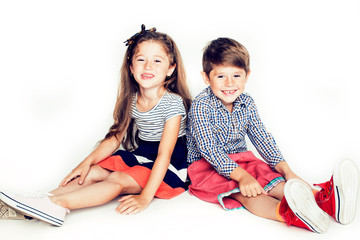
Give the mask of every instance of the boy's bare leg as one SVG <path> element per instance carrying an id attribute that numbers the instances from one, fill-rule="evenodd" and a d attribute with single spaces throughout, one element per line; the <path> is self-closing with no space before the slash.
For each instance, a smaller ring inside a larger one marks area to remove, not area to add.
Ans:
<path id="1" fill-rule="evenodd" d="M 255 197 L 246 197 L 241 194 L 241 193 L 235 193 L 237 194 L 232 194 L 231 197 L 240 202 L 247 210 L 256 215 L 265 218 L 273 220 L 278 220 L 276 213 L 276 209 L 280 201 L 273 197 L 262 194 Z"/>
<path id="2" fill-rule="evenodd" d="M 284 190 L 285 182 L 282 182 L 269 191 L 269 195 L 260 194 L 255 197 L 245 197 L 240 193 L 232 194 L 231 197 L 240 202 L 247 210 L 256 215 L 265 218 L 273 220 L 279 220 L 276 213 L 276 209 L 284 195 Z"/>

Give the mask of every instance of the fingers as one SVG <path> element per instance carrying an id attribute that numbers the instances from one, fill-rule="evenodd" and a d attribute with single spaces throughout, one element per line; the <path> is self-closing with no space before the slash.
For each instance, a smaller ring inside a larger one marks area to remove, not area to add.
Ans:
<path id="1" fill-rule="evenodd" d="M 84 183 L 84 181 L 90 170 L 90 167 L 88 166 L 84 166 L 86 167 L 79 167 L 75 168 L 72 172 L 65 177 L 60 184 L 60 186 L 64 186 L 68 184 L 70 182 L 79 177 L 78 185 L 79 183 L 80 185 Z"/>
<path id="2" fill-rule="evenodd" d="M 146 208 L 148 204 L 143 201 L 139 196 L 129 195 L 126 196 L 124 196 L 117 201 L 121 202 L 121 204 L 116 208 L 116 212 L 123 215 L 131 215 L 136 214 L 142 211 Z"/>
<path id="3" fill-rule="evenodd" d="M 268 193 L 262 188 L 260 184 L 256 184 L 254 185 L 250 185 L 240 186 L 240 192 L 243 196 L 248 197 L 256 197 L 256 196 L 261 194 L 268 195 Z"/>
<path id="4" fill-rule="evenodd" d="M 78 177 L 79 177 L 79 175 L 75 176 L 69 174 L 68 176 L 63 179 L 59 186 L 65 186 L 70 182 Z"/>

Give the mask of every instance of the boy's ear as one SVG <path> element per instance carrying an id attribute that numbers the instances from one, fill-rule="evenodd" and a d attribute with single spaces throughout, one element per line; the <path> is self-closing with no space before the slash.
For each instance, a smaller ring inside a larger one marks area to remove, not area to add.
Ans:
<path id="1" fill-rule="evenodd" d="M 201 71 L 201 75 L 205 84 L 208 85 L 210 85 L 210 81 L 208 76 L 207 75 L 204 71 Z"/>
<path id="2" fill-rule="evenodd" d="M 248 70 L 247 74 L 245 78 L 245 83 L 247 83 L 247 81 L 251 72 L 251 70 Z"/>

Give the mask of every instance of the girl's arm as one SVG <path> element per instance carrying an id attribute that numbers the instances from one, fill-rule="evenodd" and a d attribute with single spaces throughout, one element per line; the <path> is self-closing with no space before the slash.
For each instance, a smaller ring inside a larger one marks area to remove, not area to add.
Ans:
<path id="1" fill-rule="evenodd" d="M 83 183 L 92 165 L 96 164 L 110 155 L 119 148 L 122 139 L 124 135 L 125 134 L 121 134 L 117 139 L 115 136 L 109 138 L 105 140 L 87 157 L 74 169 L 64 178 L 60 184 L 60 186 L 64 186 L 75 178 L 80 177 L 78 183 L 81 184 Z"/>
<path id="2" fill-rule="evenodd" d="M 121 198 L 118 200 L 122 203 L 118 206 L 117 211 L 122 214 L 134 214 L 144 210 L 150 203 L 164 178 L 170 163 L 172 153 L 178 138 L 181 120 L 181 115 L 170 118 L 164 125 L 164 130 L 161 138 L 157 157 L 154 163 L 150 176 L 146 185 L 142 191 L 140 195 L 128 195 Z"/>

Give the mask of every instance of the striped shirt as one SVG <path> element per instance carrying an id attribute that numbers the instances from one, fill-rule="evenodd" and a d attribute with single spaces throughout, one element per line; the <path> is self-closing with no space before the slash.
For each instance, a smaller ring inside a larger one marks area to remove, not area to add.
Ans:
<path id="1" fill-rule="evenodd" d="M 132 105 L 132 116 L 135 120 L 135 123 L 139 131 L 139 138 L 145 141 L 160 141 L 163 132 L 164 126 L 166 121 L 175 116 L 182 115 L 179 133 L 178 137 L 184 136 L 186 134 L 185 130 L 186 122 L 186 113 L 182 98 L 179 95 L 165 91 L 165 92 L 157 104 L 150 110 L 145 112 L 141 112 L 137 109 L 136 105 L 137 99 L 137 94 L 134 98 Z"/>
<path id="2" fill-rule="evenodd" d="M 188 114 L 187 144 L 188 150 L 188 156 L 187 160 L 189 164 L 204 158 L 212 165 L 219 174 L 230 179 L 230 174 L 238 165 L 226 155 L 247 151 L 247 146 L 245 140 L 246 134 L 266 162 L 274 169 L 275 165 L 281 161 L 285 161 L 274 139 L 270 133 L 266 131 L 265 127 L 259 116 L 257 108 L 251 96 L 246 93 L 241 94 L 234 102 L 233 107 L 233 111 L 231 114 L 222 103 L 213 93 L 210 86 L 201 92 L 194 100 Z"/>

